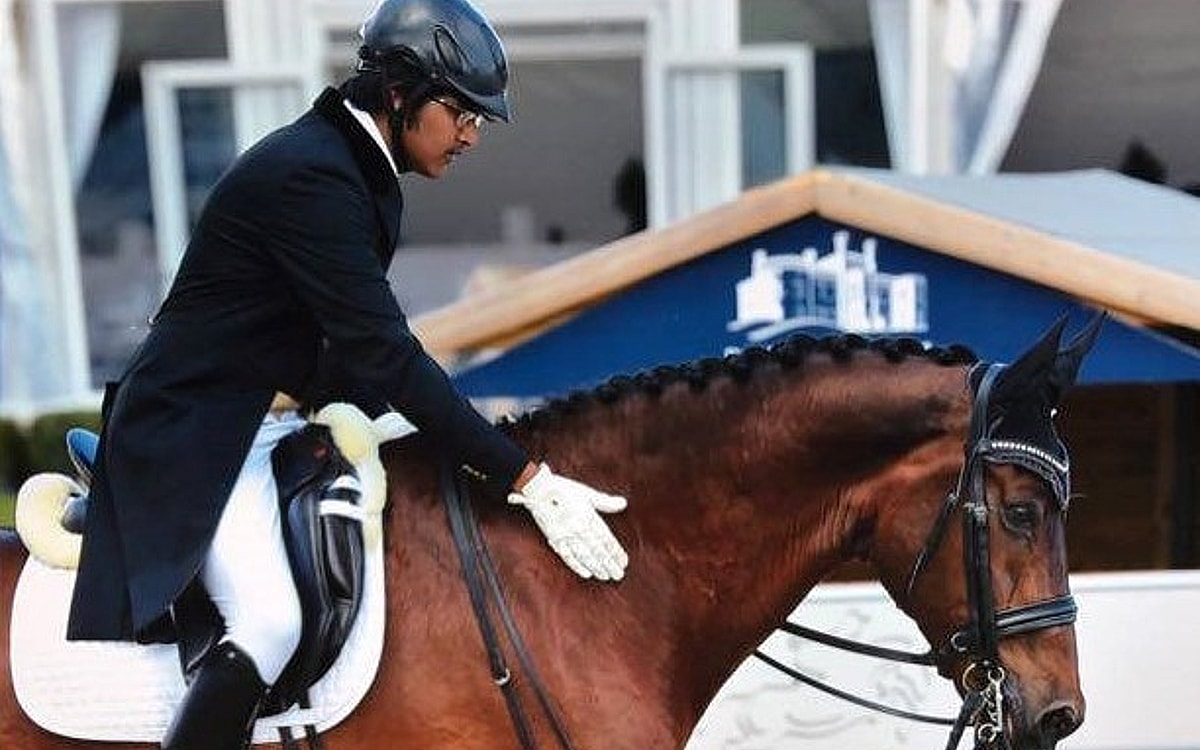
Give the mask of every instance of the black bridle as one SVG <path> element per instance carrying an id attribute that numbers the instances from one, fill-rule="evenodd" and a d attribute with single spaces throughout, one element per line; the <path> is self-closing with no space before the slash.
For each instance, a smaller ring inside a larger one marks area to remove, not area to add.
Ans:
<path id="1" fill-rule="evenodd" d="M 899 717 L 953 727 L 946 750 L 955 748 L 967 726 L 974 726 L 976 747 L 1007 749 L 1002 688 L 1007 676 L 998 654 L 1000 639 L 1074 623 L 1078 607 L 1070 593 L 1002 610 L 995 608 L 990 563 L 986 465 L 1016 464 L 1043 477 L 1051 487 L 1064 514 L 1069 503 L 1069 462 L 1027 442 L 993 438 L 997 422 L 989 419 L 989 403 L 992 387 L 1005 366 L 994 363 L 986 366 L 974 395 L 969 437 L 964 446 L 965 458 L 953 491 L 943 501 L 939 514 L 914 564 L 908 580 L 906 594 L 910 595 L 920 574 L 939 547 L 954 510 L 962 510 L 964 563 L 969 621 L 937 648 L 923 653 L 896 650 L 850 640 L 788 622 L 779 627 L 785 632 L 848 651 L 895 661 L 937 667 L 942 674 L 950 675 L 955 664 L 966 663 L 960 681 L 965 701 L 956 719 L 927 716 L 880 704 L 827 685 L 757 650 L 755 656 L 799 681 L 853 703 Z"/>

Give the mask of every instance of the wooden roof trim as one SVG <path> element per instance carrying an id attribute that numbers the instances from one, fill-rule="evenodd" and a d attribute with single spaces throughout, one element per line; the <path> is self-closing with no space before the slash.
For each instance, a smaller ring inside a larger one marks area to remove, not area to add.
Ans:
<path id="1" fill-rule="evenodd" d="M 1200 329 L 1200 281 L 1106 253 L 1029 228 L 891 187 L 854 174 L 823 172 L 815 185 L 817 212 L 824 217 L 1044 285 L 1128 316 Z"/>
<path id="2" fill-rule="evenodd" d="M 479 348 L 530 330 L 538 330 L 543 323 L 591 305 L 601 299 L 656 274 L 815 210 L 813 186 L 819 173 L 811 172 L 748 191 L 736 200 L 704 212 L 681 223 L 628 236 L 601 247 L 527 274 L 499 288 L 466 298 L 414 319 L 413 329 L 432 355 L 441 359 L 460 351 Z"/>
<path id="3" fill-rule="evenodd" d="M 1029 228 L 872 181 L 869 176 L 819 169 L 745 192 L 739 198 L 672 226 L 627 236 L 599 248 L 533 272 L 489 292 L 465 298 L 415 319 L 412 327 L 432 355 L 443 360 L 457 353 L 521 341 L 614 293 L 671 268 L 771 228 L 812 213 L 1059 290 L 1130 318 L 1174 324 L 1200 331 L 1200 282 L 1109 254 Z"/>

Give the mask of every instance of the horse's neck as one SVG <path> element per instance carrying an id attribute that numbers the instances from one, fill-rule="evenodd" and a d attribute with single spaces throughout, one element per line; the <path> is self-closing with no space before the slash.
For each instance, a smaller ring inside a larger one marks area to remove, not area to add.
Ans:
<path id="1" fill-rule="evenodd" d="M 940 418 L 930 388 L 945 390 L 962 381 L 926 360 L 892 365 L 877 358 L 864 365 L 814 365 L 807 374 L 772 372 L 744 383 L 718 378 L 699 394 L 682 385 L 653 398 L 638 396 L 576 415 L 563 429 L 572 434 L 543 436 L 538 446 L 586 481 L 629 495 L 630 509 L 612 522 L 631 553 L 631 580 L 622 584 L 663 638 L 676 642 L 699 682 L 724 680 L 725 672 L 777 625 L 818 581 L 853 553 L 854 536 L 873 510 L 857 489 L 926 439 Z M 937 371 L 942 374 L 919 382 L 913 373 Z"/>

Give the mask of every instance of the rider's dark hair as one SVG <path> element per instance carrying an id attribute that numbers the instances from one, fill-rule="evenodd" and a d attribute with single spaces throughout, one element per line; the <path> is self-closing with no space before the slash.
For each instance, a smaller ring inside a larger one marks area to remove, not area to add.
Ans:
<path id="1" fill-rule="evenodd" d="M 343 97 L 357 108 L 371 114 L 381 114 L 384 110 L 384 101 L 382 85 L 382 74 L 377 71 L 362 71 L 356 73 L 344 81 L 339 88 Z"/>
<path id="2" fill-rule="evenodd" d="M 356 72 L 340 84 L 339 91 L 346 100 L 359 109 L 373 115 L 385 113 L 386 102 L 382 85 L 383 77 L 382 72 L 371 70 L 361 70 Z M 454 93 L 444 87 L 428 86 L 416 87 L 419 80 L 417 73 L 413 72 L 411 77 L 393 75 L 393 86 L 404 92 L 420 89 L 425 93 L 418 99 L 410 101 L 408 96 L 403 97 L 409 110 L 406 114 L 406 120 L 411 123 L 417 110 L 427 101 L 435 96 Z"/>

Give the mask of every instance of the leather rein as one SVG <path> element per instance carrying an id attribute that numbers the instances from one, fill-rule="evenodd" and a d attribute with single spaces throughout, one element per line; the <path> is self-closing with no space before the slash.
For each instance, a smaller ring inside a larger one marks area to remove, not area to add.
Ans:
<path id="1" fill-rule="evenodd" d="M 575 750 L 557 709 L 547 691 L 514 620 L 500 584 L 496 569 L 479 530 L 477 519 L 459 477 L 443 460 L 440 464 L 440 483 L 452 535 L 458 554 L 473 610 L 486 649 L 493 682 L 502 692 L 517 737 L 523 750 L 534 750 L 537 746 L 528 713 L 523 705 L 516 680 L 506 661 L 503 647 L 492 613 L 493 608 L 498 612 L 503 629 L 537 699 L 538 704 L 549 723 L 559 746 L 565 750 Z"/>
<path id="2" fill-rule="evenodd" d="M 937 519 L 916 560 L 908 580 L 907 591 L 910 595 L 919 575 L 938 548 L 954 510 L 962 510 L 964 563 L 970 619 L 938 648 L 919 653 L 887 648 L 835 636 L 787 621 L 779 630 L 842 650 L 894 661 L 935 667 L 947 675 L 956 661 L 968 663 L 961 677 L 964 701 L 957 717 L 952 719 L 910 712 L 856 696 L 808 676 L 758 650 L 753 654 L 769 665 L 806 684 L 858 705 L 902 718 L 952 727 L 946 749 L 956 748 L 967 726 L 974 726 L 976 748 L 1009 748 L 1005 728 L 1003 688 L 1007 675 L 998 655 L 998 640 L 1048 628 L 1073 624 L 1078 609 L 1071 593 L 1002 610 L 995 607 L 990 566 L 986 464 L 1016 463 L 1036 472 L 1052 484 L 1061 509 L 1067 510 L 1069 465 L 1033 445 L 1010 440 L 993 440 L 994 423 L 988 422 L 988 404 L 992 386 L 1005 366 L 991 363 L 983 373 L 973 401 L 969 439 L 964 447 L 965 459 L 953 491 L 944 500 Z"/>

